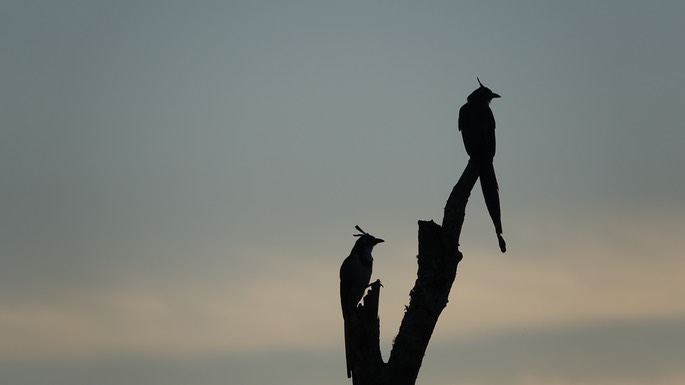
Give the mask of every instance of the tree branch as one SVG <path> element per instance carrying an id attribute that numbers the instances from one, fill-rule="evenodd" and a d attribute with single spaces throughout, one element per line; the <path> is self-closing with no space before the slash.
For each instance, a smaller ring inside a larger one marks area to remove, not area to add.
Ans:
<path id="1" fill-rule="evenodd" d="M 351 313 L 350 324 L 351 337 L 353 383 L 355 385 L 367 384 L 368 379 L 376 379 L 380 377 L 385 365 L 382 360 L 380 348 L 380 322 L 378 314 L 379 301 L 381 282 L 378 280 L 370 285 L 371 289 L 367 293 L 363 301 L 363 305 L 357 307 Z"/>
<path id="2" fill-rule="evenodd" d="M 407 308 L 392 350 L 388 364 L 391 368 L 392 384 L 414 384 L 421 366 L 423 357 L 440 314 L 447 304 L 450 290 L 456 275 L 457 266 L 462 257 L 456 246 L 439 225 L 432 221 L 419 221 L 419 246 L 417 279 L 410 295 L 410 303 Z"/>
<path id="3" fill-rule="evenodd" d="M 451 192 L 446 204 L 442 227 L 432 221 L 418 221 L 418 268 L 417 278 L 410 294 L 410 302 L 406 309 L 387 364 L 382 361 L 380 349 L 380 323 L 378 315 L 378 307 L 380 291 L 380 280 L 373 283 L 362 304 L 352 312 L 353 366 L 353 385 L 414 385 L 427 347 L 442 310 L 446 307 L 452 285 L 456 277 L 457 267 L 463 256 L 458 249 L 458 242 L 464 218 L 466 204 L 473 186 L 462 181 L 469 179 L 462 176 Z"/>

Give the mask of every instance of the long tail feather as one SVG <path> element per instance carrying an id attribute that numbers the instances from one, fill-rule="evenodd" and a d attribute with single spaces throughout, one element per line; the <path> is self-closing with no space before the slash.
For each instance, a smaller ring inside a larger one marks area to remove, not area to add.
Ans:
<path id="1" fill-rule="evenodd" d="M 344 333 L 345 349 L 346 361 L 347 377 L 350 378 L 352 377 L 351 358 L 351 345 L 349 327 L 349 322 L 346 318 L 344 321 Z"/>

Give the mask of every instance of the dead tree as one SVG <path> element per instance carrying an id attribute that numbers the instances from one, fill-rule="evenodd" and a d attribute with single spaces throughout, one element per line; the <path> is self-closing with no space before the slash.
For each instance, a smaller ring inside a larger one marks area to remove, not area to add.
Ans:
<path id="1" fill-rule="evenodd" d="M 462 255 L 458 248 L 459 237 L 464 218 L 466 205 L 471 189 L 458 183 L 454 187 L 446 203 L 442 226 L 432 221 L 418 221 L 418 269 L 416 282 L 410 293 L 410 302 L 407 307 L 387 363 L 382 360 L 380 348 L 380 321 L 378 315 L 378 308 L 381 284 L 379 280 L 372 284 L 361 305 L 353 310 L 353 323 L 351 328 L 353 385 L 413 385 L 416 381 L 428 343 L 442 311 L 447 305 L 449 295 Z"/>

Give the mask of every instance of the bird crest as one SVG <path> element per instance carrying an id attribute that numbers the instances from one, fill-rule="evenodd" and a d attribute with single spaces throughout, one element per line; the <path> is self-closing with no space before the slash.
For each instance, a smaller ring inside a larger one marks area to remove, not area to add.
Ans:
<path id="1" fill-rule="evenodd" d="M 370 234 L 361 229 L 358 225 L 355 225 L 355 229 L 361 233 L 362 234 L 355 234 L 352 236 L 359 237 L 366 235 L 370 235 Z"/>
<path id="2" fill-rule="evenodd" d="M 490 102 L 494 98 L 500 98 L 500 95 L 491 91 L 488 87 L 484 86 L 477 76 L 477 80 L 479 84 L 479 88 L 472 92 L 467 98 L 467 100 L 472 101 L 480 100 Z"/>
<path id="3" fill-rule="evenodd" d="M 375 245 L 384 242 L 384 240 L 376 237 L 363 230 L 358 226 L 355 226 L 355 229 L 361 233 L 359 234 L 354 234 L 355 237 L 359 237 L 355 245 L 355 247 L 363 245 Z"/>

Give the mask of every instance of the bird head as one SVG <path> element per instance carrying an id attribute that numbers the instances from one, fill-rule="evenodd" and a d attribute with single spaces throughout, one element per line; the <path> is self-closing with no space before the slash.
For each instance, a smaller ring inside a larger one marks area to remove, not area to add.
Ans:
<path id="1" fill-rule="evenodd" d="M 366 232 L 362 230 L 359 226 L 355 226 L 355 229 L 361 233 L 359 234 L 354 234 L 355 237 L 359 237 L 360 238 L 356 241 L 353 249 L 360 251 L 366 251 L 370 252 L 374 246 L 385 241 L 383 239 L 377 238 Z"/>
<path id="2" fill-rule="evenodd" d="M 501 97 L 499 94 L 492 92 L 489 88 L 484 86 L 481 82 L 477 76 L 477 79 L 480 87 L 471 93 L 466 99 L 470 102 L 484 102 L 489 104 L 492 100 L 492 99 Z"/>

